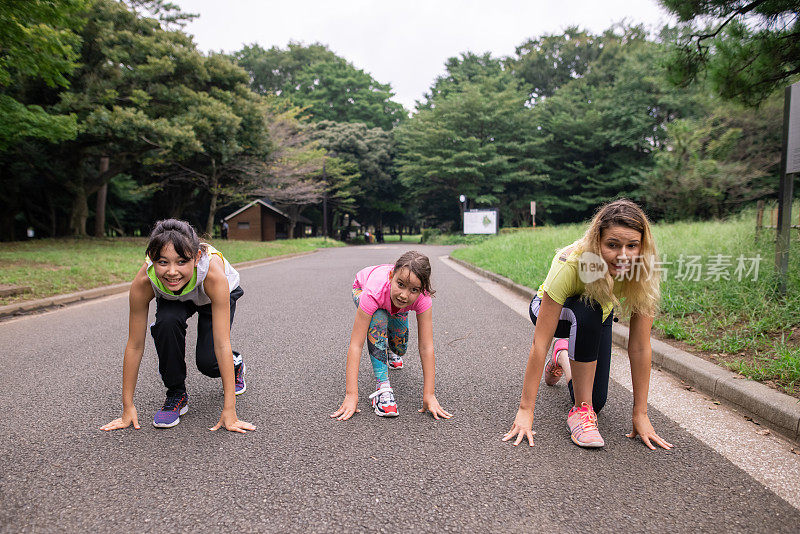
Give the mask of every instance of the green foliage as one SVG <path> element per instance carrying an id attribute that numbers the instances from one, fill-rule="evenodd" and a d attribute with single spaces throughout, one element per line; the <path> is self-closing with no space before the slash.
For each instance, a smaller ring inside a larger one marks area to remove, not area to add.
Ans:
<path id="1" fill-rule="evenodd" d="M 426 244 L 430 243 L 438 237 L 442 235 L 441 229 L 436 228 L 427 228 L 422 230 L 420 239 L 420 243 Z"/>
<path id="2" fill-rule="evenodd" d="M 502 217 L 515 221 L 524 217 L 530 201 L 530 189 L 544 180 L 539 174 L 542 165 L 531 154 L 534 147 L 532 135 L 536 130 L 531 111 L 524 104 L 527 95 L 512 86 L 498 93 L 492 81 L 464 84 L 455 92 L 437 100 L 434 108 L 422 110 L 397 130 L 399 154 L 397 159 L 400 179 L 408 189 L 408 196 L 415 201 L 424 220 L 434 225 L 453 225 L 459 221 L 459 195 L 464 194 L 478 206 L 498 206 Z"/>
<path id="3" fill-rule="evenodd" d="M 401 121 L 404 113 L 402 105 L 392 101 L 393 94 L 389 85 L 377 82 L 372 76 L 331 52 L 324 45 L 314 44 L 307 47 L 296 43 L 291 43 L 286 51 L 274 47 L 268 50 L 252 44 L 233 56 L 250 73 L 253 89 L 263 93 L 273 93 L 290 99 L 295 105 L 306 108 L 314 120 L 327 120 L 339 122 L 358 122 L 388 130 Z"/>
<path id="4" fill-rule="evenodd" d="M 531 39 L 516 47 L 517 58 L 509 63 L 514 73 L 528 88 L 531 101 L 536 101 L 552 96 L 557 89 L 574 79 L 582 77 L 588 72 L 591 64 L 603 52 L 604 38 L 581 31 L 577 26 L 567 27 L 563 34 L 546 34 L 540 37 Z"/>
<path id="5" fill-rule="evenodd" d="M 86 9 L 88 1 L 84 0 L 33 0 L 25 2 L 4 2 L 0 8 L 0 42 L 3 46 L 0 50 L 0 86 L 9 86 L 15 79 L 22 78 L 42 79 L 49 87 L 69 85 L 65 76 L 75 68 L 77 59 L 76 48 L 80 41 L 74 32 L 80 25 L 77 15 Z"/>
<path id="6" fill-rule="evenodd" d="M 773 98 L 763 104 L 759 112 L 728 104 L 718 104 L 707 117 L 700 119 L 679 119 L 665 126 L 667 134 L 666 149 L 655 154 L 655 167 L 642 188 L 652 216 L 669 220 L 692 218 L 719 218 L 740 210 L 746 203 L 775 194 L 778 181 L 781 139 L 782 103 L 780 98 Z"/>
<path id="7" fill-rule="evenodd" d="M 519 81 L 507 67 L 503 59 L 492 57 L 489 52 L 479 55 L 467 51 L 458 57 L 449 57 L 445 63 L 445 74 L 437 77 L 430 89 L 424 96 L 424 103 L 417 102 L 417 109 L 431 109 L 437 101 L 446 98 L 452 94 L 462 91 L 465 85 L 472 84 L 491 85 L 495 91 L 500 92 L 509 87 L 515 87 L 519 85 Z"/>
<path id="8" fill-rule="evenodd" d="M 713 89 L 724 98 L 736 100 L 754 108 L 766 99 L 779 87 L 792 81 L 800 72 L 800 0 L 661 0 L 662 5 L 677 16 L 682 23 L 682 31 L 676 39 L 667 62 L 670 79 L 675 83 L 685 86 L 705 73 Z"/>
<path id="9" fill-rule="evenodd" d="M 544 220 L 557 222 L 576 221 L 588 217 L 599 204 L 616 197 L 643 198 L 641 187 L 642 177 L 653 165 L 653 156 L 664 144 L 664 126 L 676 118 L 694 113 L 699 106 L 697 96 L 670 86 L 659 71 L 652 69 L 663 51 L 663 45 L 645 40 L 639 29 L 624 29 L 621 35 L 606 32 L 603 50 L 589 68 L 585 77 L 572 80 L 534 107 L 535 120 L 539 125 L 543 143 L 541 151 L 549 179 L 537 196 Z"/>
<path id="10" fill-rule="evenodd" d="M 358 218 L 359 222 L 381 226 L 384 222 L 384 218 L 391 219 L 393 215 L 404 212 L 405 196 L 404 187 L 399 182 L 393 167 L 395 144 L 392 134 L 380 128 L 370 128 L 364 123 L 340 123 L 329 121 L 322 121 L 316 124 L 312 137 L 317 140 L 329 153 L 344 163 L 351 165 L 358 171 L 350 180 L 359 187 L 352 189 L 353 199 L 358 206 Z"/>
<path id="11" fill-rule="evenodd" d="M 0 151 L 5 150 L 27 138 L 36 138 L 45 140 L 52 143 L 72 139 L 76 136 L 77 132 L 76 116 L 72 115 L 49 114 L 39 105 L 26 105 L 6 94 L 0 94 Z"/>
<path id="12" fill-rule="evenodd" d="M 0 152 L 28 138 L 36 138 L 56 142 L 74 138 L 76 134 L 76 120 L 74 116 L 49 113 L 36 101 L 29 87 L 30 83 L 42 83 L 49 88 L 68 86 L 67 76 L 76 68 L 80 41 L 75 32 L 80 28 L 81 21 L 79 15 L 87 8 L 87 0 L 58 0 L 52 1 L 34 0 L 26 2 L 3 2 L 0 6 Z"/>
<path id="13" fill-rule="evenodd" d="M 266 50 L 257 44 L 248 45 L 233 55 L 237 63 L 249 73 L 251 78 L 251 88 L 261 94 L 274 94 L 288 96 L 284 92 L 291 93 L 298 84 L 300 72 L 315 64 L 336 61 L 337 56 L 324 45 L 319 43 L 305 45 L 294 42 L 289 42 L 286 51 L 276 46 Z"/>

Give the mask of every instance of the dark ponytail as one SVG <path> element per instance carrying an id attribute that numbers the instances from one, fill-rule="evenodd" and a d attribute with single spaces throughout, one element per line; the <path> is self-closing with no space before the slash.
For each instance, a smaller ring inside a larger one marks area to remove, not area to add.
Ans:
<path id="1" fill-rule="evenodd" d="M 186 260 L 193 260 L 201 247 L 199 238 L 194 228 L 187 222 L 175 219 L 165 219 L 157 222 L 152 230 L 146 252 L 151 261 L 155 261 L 160 257 L 163 247 L 170 243 L 172 244 L 177 254 L 182 258 Z"/>

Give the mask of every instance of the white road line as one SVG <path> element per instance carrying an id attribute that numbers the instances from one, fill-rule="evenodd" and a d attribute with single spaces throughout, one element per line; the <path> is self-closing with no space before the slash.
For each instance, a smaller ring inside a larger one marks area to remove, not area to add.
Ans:
<path id="1" fill-rule="evenodd" d="M 725 405 L 717 404 L 702 393 L 686 389 L 679 379 L 662 370 L 652 370 L 648 404 L 665 414 L 695 437 L 721 454 L 767 488 L 796 508 L 800 510 L 800 454 L 792 453 L 792 446 Z M 445 256 L 438 257 L 444 264 L 473 281 L 488 293 L 527 319 L 529 302 L 510 290 L 451 261 Z M 611 378 L 628 390 L 632 390 L 627 351 L 614 345 L 612 352 Z M 520 349 L 527 353 L 528 346 Z M 662 436 L 669 441 L 669 436 Z"/>

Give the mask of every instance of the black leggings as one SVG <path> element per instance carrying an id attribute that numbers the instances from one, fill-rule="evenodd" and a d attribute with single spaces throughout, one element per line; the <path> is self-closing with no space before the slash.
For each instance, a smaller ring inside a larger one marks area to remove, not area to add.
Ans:
<path id="1" fill-rule="evenodd" d="M 214 349 L 211 304 L 199 306 L 189 301 L 168 300 L 158 297 L 156 301 L 156 316 L 154 324 L 150 328 L 154 341 L 159 361 L 159 371 L 169 394 L 185 392 L 186 367 L 185 356 L 185 342 L 188 318 L 197 312 L 198 316 L 196 355 L 196 364 L 201 373 L 210 377 L 221 377 Z M 230 292 L 230 321 L 232 325 L 235 313 L 236 301 L 244 294 L 240 286 Z"/>
<path id="2" fill-rule="evenodd" d="M 554 338 L 568 338 L 568 353 L 571 360 L 582 362 L 597 362 L 592 391 L 593 410 L 598 413 L 606 403 L 610 371 L 613 312 L 603 321 L 601 308 L 598 304 L 588 305 L 577 296 L 566 298 L 555 332 Z M 542 300 L 535 296 L 529 307 L 529 314 L 535 326 Z M 574 394 L 571 380 L 568 385 L 571 398 L 574 404 Z"/>

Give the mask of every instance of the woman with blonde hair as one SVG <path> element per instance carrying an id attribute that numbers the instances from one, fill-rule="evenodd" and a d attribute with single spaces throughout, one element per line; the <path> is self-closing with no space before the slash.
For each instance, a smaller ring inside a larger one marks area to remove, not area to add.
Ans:
<path id="1" fill-rule="evenodd" d="M 544 370 L 546 385 L 555 385 L 563 375 L 567 380 L 573 405 L 566 418 L 573 443 L 583 447 L 601 447 L 605 444 L 597 426 L 597 414 L 606 403 L 610 368 L 612 324 L 615 310 L 630 318 L 629 354 L 634 397 L 631 438 L 639 436 L 649 448 L 655 449 L 654 443 L 667 450 L 673 446 L 656 433 L 647 416 L 647 402 L 651 364 L 650 332 L 660 296 L 657 252 L 647 217 L 637 204 L 622 198 L 600 207 L 582 238 L 556 253 L 547 276 L 528 308 L 535 330 L 524 376 L 520 406 L 512 426 L 502 439 L 517 445 L 526 437 L 533 447 L 533 416 L 540 378 Z M 554 337 L 558 338 L 553 348 L 552 356 L 547 358 L 548 349 Z"/>

